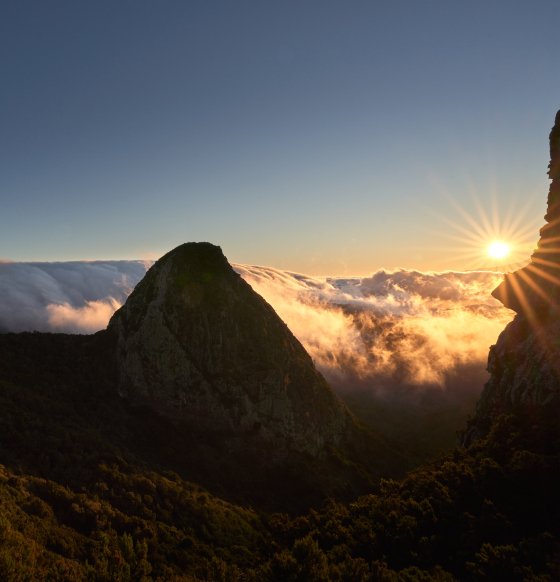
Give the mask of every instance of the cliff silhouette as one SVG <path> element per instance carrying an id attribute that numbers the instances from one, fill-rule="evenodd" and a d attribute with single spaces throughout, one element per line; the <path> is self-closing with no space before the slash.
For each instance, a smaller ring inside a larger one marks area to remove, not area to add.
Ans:
<path id="1" fill-rule="evenodd" d="M 551 179 L 545 225 L 540 231 L 540 239 L 528 265 L 505 276 L 503 281 L 491 294 L 516 313 L 515 318 L 500 335 L 496 344 L 490 348 L 488 371 L 492 374 L 477 404 L 474 418 L 470 420 L 459 441 L 465 445 L 486 435 L 498 415 L 521 409 L 529 415 L 539 408 L 547 408 L 560 411 L 560 111 L 558 111 L 550 135 L 550 161 L 548 174 Z"/>
<path id="2" fill-rule="evenodd" d="M 560 111 L 558 111 L 553 128 L 550 133 L 550 161 L 548 174 L 551 180 L 548 198 L 547 212 L 545 216 L 546 224 L 540 231 L 540 239 L 528 265 L 523 268 L 506 275 L 502 283 L 491 294 L 507 307 L 524 316 L 533 324 L 552 318 L 560 318 L 560 157 Z"/>

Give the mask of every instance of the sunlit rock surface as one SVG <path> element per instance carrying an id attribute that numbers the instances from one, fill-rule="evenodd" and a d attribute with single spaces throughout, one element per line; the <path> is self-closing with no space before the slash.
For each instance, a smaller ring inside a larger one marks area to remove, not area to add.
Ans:
<path id="1" fill-rule="evenodd" d="M 230 435 L 230 442 L 245 446 L 270 445 L 271 456 L 285 455 L 291 449 L 321 458 L 326 444 L 337 445 L 355 423 L 352 416 L 315 367 L 309 355 L 268 303 L 259 295 L 231 268 L 219 247 L 206 243 L 187 243 L 176 248 L 155 263 L 127 300 L 125 305 L 114 314 L 107 329 L 118 337 L 119 392 L 135 404 L 147 404 L 165 416 L 186 421 Z"/>
<path id="2" fill-rule="evenodd" d="M 553 407 L 560 410 L 560 111 L 558 111 L 553 129 L 550 134 L 550 155 L 549 175 L 552 180 L 548 197 L 548 207 L 545 219 L 547 223 L 540 231 L 541 236 L 538 247 L 531 258 L 531 263 L 522 269 L 508 275 L 492 294 L 505 305 L 518 314 L 500 335 L 496 344 L 490 348 L 488 368 L 491 375 L 477 404 L 474 418 L 469 421 L 465 432 L 460 438 L 461 443 L 467 445 L 474 440 L 485 436 L 497 415 L 509 412 L 520 407 L 529 412 L 537 407 Z"/>

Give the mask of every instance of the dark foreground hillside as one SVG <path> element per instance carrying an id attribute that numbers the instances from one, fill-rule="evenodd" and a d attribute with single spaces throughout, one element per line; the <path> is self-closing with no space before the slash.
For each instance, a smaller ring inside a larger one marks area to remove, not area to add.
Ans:
<path id="1" fill-rule="evenodd" d="M 169 576 L 171 572 L 202 572 L 217 557 L 241 566 L 249 566 L 265 547 L 266 530 L 258 513 L 250 508 L 302 510 L 320 503 L 324 496 L 324 483 L 338 474 L 341 479 L 354 472 L 353 487 L 362 479 L 365 488 L 371 480 L 336 452 L 322 464 L 303 457 L 268 470 L 257 465 L 252 455 L 232 454 L 225 450 L 221 434 L 197 430 L 184 423 L 173 423 L 146 407 L 131 407 L 117 394 L 113 339 L 104 333 L 93 336 L 28 333 L 0 335 L 0 453 L 3 520 L 0 533 L 4 550 L 0 581 L 13 572 L 14 580 L 27 579 L 27 569 L 40 579 L 57 561 L 70 579 L 93 576 L 84 563 L 96 564 L 113 553 L 111 544 L 126 533 L 144 542 L 155 574 Z M 201 483 L 224 499 L 235 500 L 238 506 L 221 500 L 209 493 Z M 100 580 L 122 579 L 109 574 Z"/>
<path id="2" fill-rule="evenodd" d="M 90 336 L 30 333 L 0 335 L 0 462 L 13 470 L 53 480 L 64 485 L 80 487 L 95 481 L 98 464 L 123 460 L 144 469 L 177 473 L 184 479 L 195 482 L 223 498 L 266 511 L 282 510 L 301 512 L 319 505 L 326 495 L 350 499 L 361 491 L 368 491 L 379 480 L 370 469 L 379 470 L 379 457 L 387 459 L 388 444 L 366 428 L 368 456 L 358 457 L 362 450 L 330 447 L 327 458 L 314 459 L 304 454 L 293 454 L 285 461 L 266 465 L 254 450 L 232 451 L 225 446 L 230 433 L 210 430 L 187 422 L 173 422 L 145 406 L 132 406 L 117 394 L 113 338 L 104 332 Z M 395 459 L 383 462 L 383 477 L 403 475 L 403 456 L 395 450 Z"/>
<path id="3" fill-rule="evenodd" d="M 321 510 L 294 518 L 282 513 L 269 515 L 219 499 L 197 485 L 182 480 L 175 472 L 158 470 L 123 458 L 100 437 L 76 441 L 60 427 L 59 436 L 46 418 L 42 443 L 29 415 L 19 423 L 3 405 L 2 461 L 10 466 L 0 466 L 0 580 L 193 581 L 412 581 L 493 580 L 552 582 L 560 577 L 559 437 L 557 414 L 527 416 L 524 412 L 498 418 L 488 437 L 466 448 L 455 449 L 400 481 L 383 481 L 375 494 L 364 496 L 349 504 L 326 500 Z M 13 435 L 15 456 L 6 452 L 6 425 L 18 425 L 21 436 Z M 18 455 L 28 463 L 37 458 L 37 467 L 17 468 Z M 44 401 L 40 396 L 27 395 L 39 407 Z M 50 480 L 37 474 L 51 472 Z"/>

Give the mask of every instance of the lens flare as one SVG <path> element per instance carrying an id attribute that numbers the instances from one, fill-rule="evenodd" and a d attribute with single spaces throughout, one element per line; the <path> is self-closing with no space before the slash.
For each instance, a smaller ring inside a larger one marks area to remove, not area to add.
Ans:
<path id="1" fill-rule="evenodd" d="M 459 243 L 457 246 L 447 246 L 447 250 L 454 255 L 454 264 L 460 264 L 464 271 L 481 271 L 510 272 L 525 266 L 529 262 L 536 243 L 535 231 L 542 218 L 536 215 L 532 209 L 536 195 L 526 196 L 522 207 L 517 206 L 515 199 L 510 199 L 508 208 L 502 213 L 498 207 L 497 194 L 492 192 L 487 196 L 490 208 L 486 207 L 476 192 L 472 191 L 472 197 L 478 216 L 472 215 L 447 192 L 440 187 L 441 192 L 461 215 L 463 221 L 457 221 L 431 208 L 431 212 L 453 229 L 445 232 L 431 231 Z M 534 215 L 532 219 L 526 218 L 529 212 Z M 449 261 L 450 253 L 441 262 Z"/>
<path id="2" fill-rule="evenodd" d="M 488 253 L 493 257 L 498 258 L 502 258 L 506 256 L 509 252 L 509 246 L 502 242 L 496 242 L 492 243 L 488 249 Z"/>

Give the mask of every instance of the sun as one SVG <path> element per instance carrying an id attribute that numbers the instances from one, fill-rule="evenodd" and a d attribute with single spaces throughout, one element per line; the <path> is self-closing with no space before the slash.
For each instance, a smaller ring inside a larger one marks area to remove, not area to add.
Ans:
<path id="1" fill-rule="evenodd" d="M 429 210 L 454 230 L 445 232 L 437 231 L 431 232 L 458 242 L 461 246 L 447 246 L 448 251 L 456 251 L 455 260 L 460 261 L 462 269 L 468 271 L 484 271 L 491 270 L 498 271 L 502 268 L 510 269 L 528 263 L 536 242 L 534 233 L 542 218 L 536 216 L 530 220 L 526 218 L 535 197 L 527 197 L 522 208 L 516 207 L 515 201 L 510 199 L 509 208 L 502 214 L 499 210 L 495 192 L 486 197 L 491 203 L 491 208 L 486 208 L 476 192 L 472 192 L 473 201 L 479 217 L 473 216 L 466 210 L 445 190 L 440 190 L 459 212 L 467 224 L 458 222 L 432 208 Z"/>
<path id="2" fill-rule="evenodd" d="M 492 257 L 499 258 L 503 258 L 508 254 L 510 250 L 509 246 L 502 242 L 495 242 L 488 247 L 488 252 Z"/>

